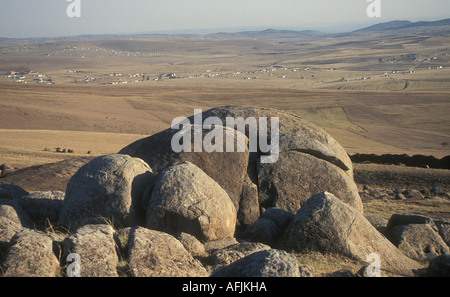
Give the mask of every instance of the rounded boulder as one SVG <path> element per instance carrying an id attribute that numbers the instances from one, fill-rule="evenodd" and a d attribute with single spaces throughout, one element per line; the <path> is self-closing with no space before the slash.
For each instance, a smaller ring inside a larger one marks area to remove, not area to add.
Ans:
<path id="1" fill-rule="evenodd" d="M 63 206 L 60 215 L 59 224 L 74 229 L 89 224 L 103 224 L 109 221 L 115 225 L 122 227 L 139 225 L 144 223 L 145 216 L 144 211 L 140 208 L 142 196 L 146 187 L 154 181 L 154 175 L 152 170 L 143 160 L 125 155 L 113 154 L 96 158 L 79 169 L 68 183 Z"/>
<path id="2" fill-rule="evenodd" d="M 158 175 L 153 192 L 148 204 L 147 213 L 147 227 L 169 233 L 185 232 L 195 236 L 199 240 L 204 242 L 216 240 L 229 237 L 233 237 L 236 225 L 237 213 L 233 203 L 224 189 L 197 166 L 189 162 L 185 162 L 168 168 Z"/>

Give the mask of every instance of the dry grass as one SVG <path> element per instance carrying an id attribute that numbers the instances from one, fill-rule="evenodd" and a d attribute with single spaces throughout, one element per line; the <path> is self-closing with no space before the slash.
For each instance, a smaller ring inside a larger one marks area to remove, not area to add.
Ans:
<path id="1" fill-rule="evenodd" d="M 393 214 L 420 214 L 433 217 L 437 215 L 439 218 L 440 214 L 450 214 L 450 200 L 443 198 L 434 198 L 432 199 L 424 199 L 411 201 L 385 200 L 373 200 L 363 203 L 365 215 L 371 215 L 383 218 L 388 220 Z"/>
<path id="2" fill-rule="evenodd" d="M 116 153 L 122 148 L 130 143 L 147 136 L 147 135 L 90 132 L 51 130 L 26 130 L 0 129 L 0 136 L 3 140 L 0 148 L 1 162 L 9 164 L 13 167 L 23 168 L 31 166 L 55 162 L 75 157 L 84 156 L 88 156 L 88 152 L 95 156 Z M 56 148 L 67 149 L 72 149 L 75 153 L 56 153 Z M 44 151 L 48 149 L 51 151 Z"/>

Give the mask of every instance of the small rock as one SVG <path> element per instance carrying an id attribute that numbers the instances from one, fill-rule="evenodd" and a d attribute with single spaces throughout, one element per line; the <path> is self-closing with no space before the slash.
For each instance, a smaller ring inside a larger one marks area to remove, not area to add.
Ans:
<path id="1" fill-rule="evenodd" d="M 63 207 L 65 194 L 60 191 L 40 191 L 25 196 L 18 200 L 19 204 L 24 211 L 31 220 L 38 226 L 48 226 L 48 224 L 54 225 L 58 224 L 60 212 L 61 208 Z"/>
<path id="2" fill-rule="evenodd" d="M 117 271 L 118 257 L 115 247 L 114 234 L 114 229 L 108 225 L 85 225 L 64 240 L 64 259 L 66 259 L 69 254 L 74 253 L 79 255 L 81 262 L 80 276 L 85 277 L 117 277 L 118 275 Z"/>
<path id="3" fill-rule="evenodd" d="M 255 222 L 249 225 L 246 229 L 243 235 L 245 239 L 250 241 L 263 243 L 271 246 L 275 244 L 281 234 L 281 230 L 273 221 L 266 219 L 260 218 Z"/>
<path id="4" fill-rule="evenodd" d="M 428 224 L 409 224 L 394 227 L 390 229 L 388 238 L 406 255 L 411 258 L 421 261 L 428 261 L 440 255 L 445 254 L 450 252 L 449 248 L 437 232 Z"/>
<path id="5" fill-rule="evenodd" d="M 248 225 L 256 221 L 260 216 L 260 211 L 258 195 L 258 189 L 256 185 L 252 182 L 248 176 L 244 180 L 241 196 L 239 204 L 239 208 L 237 216 L 239 224 Z"/>
<path id="6" fill-rule="evenodd" d="M 260 243 L 248 242 L 239 243 L 219 250 L 214 251 L 211 256 L 212 260 L 215 265 L 221 266 L 228 265 L 253 253 L 260 251 L 266 250 L 270 250 L 271 248 L 270 246 Z"/>
<path id="7" fill-rule="evenodd" d="M 181 242 L 187 251 L 191 253 L 192 256 L 197 257 L 204 257 L 206 254 L 205 248 L 203 244 L 197 239 L 192 235 L 187 233 L 181 232 L 174 234 L 173 236 Z"/>
<path id="8" fill-rule="evenodd" d="M 446 244 L 450 247 L 450 221 L 448 220 L 436 220 L 435 218 L 434 222 L 438 229 L 438 231 L 440 235 Z"/>
<path id="9" fill-rule="evenodd" d="M 397 226 L 412 224 L 427 224 L 431 226 L 435 231 L 438 231 L 437 227 L 434 222 L 432 218 L 423 215 L 411 214 L 393 214 L 389 220 L 387 226 L 387 231 L 388 231 L 394 227 Z"/>
<path id="10" fill-rule="evenodd" d="M 277 208 L 268 208 L 262 213 L 261 218 L 264 219 L 270 220 L 276 224 L 281 230 L 284 230 L 289 224 L 295 216 L 295 215 L 285 210 Z"/>
<path id="11" fill-rule="evenodd" d="M 3 261 L 4 276 L 9 277 L 54 277 L 59 276 L 60 263 L 53 252 L 53 247 L 52 240 L 44 234 L 40 232 L 32 230 L 23 230 L 13 236 L 12 241 L 11 240 L 12 245 L 5 254 Z"/>
<path id="12" fill-rule="evenodd" d="M 418 190 L 412 189 L 414 190 L 407 190 L 402 193 L 407 199 L 423 199 L 424 197 L 420 191 Z"/>
<path id="13" fill-rule="evenodd" d="M 0 184 L 0 199 L 8 199 L 10 200 L 17 199 L 29 194 L 29 193 L 20 187 L 15 185 L 5 184 Z"/>
<path id="14" fill-rule="evenodd" d="M 449 254 L 445 254 L 437 257 L 436 257 L 430 261 L 428 269 L 428 273 L 430 277 L 450 277 L 450 256 Z"/>
<path id="15" fill-rule="evenodd" d="M 313 277 L 313 276 L 308 267 L 306 266 L 299 266 L 299 271 L 300 277 Z"/>
<path id="16" fill-rule="evenodd" d="M 356 276 L 349 270 L 343 269 L 336 271 L 330 274 L 329 276 L 332 277 L 352 277 Z"/>
<path id="17" fill-rule="evenodd" d="M 425 189 L 421 189 L 420 191 L 424 198 L 427 199 L 431 198 L 431 192 L 429 190 Z"/>
<path id="18" fill-rule="evenodd" d="M 17 224 L 21 225 L 21 221 L 16 211 L 13 206 L 7 205 L 0 205 L 0 217 L 4 217 L 12 221 Z"/>
<path id="19" fill-rule="evenodd" d="M 6 164 L 2 164 L 1 166 L 0 164 L 0 178 L 2 178 L 15 171 L 15 169 L 11 167 Z"/>
<path id="20" fill-rule="evenodd" d="M 365 202 L 375 199 L 368 193 L 366 192 L 359 192 L 359 194 L 361 198 L 362 201 Z"/>
<path id="21" fill-rule="evenodd" d="M 213 241 L 206 242 L 204 245 L 207 252 L 221 249 L 234 245 L 240 243 L 233 237 L 228 237 L 230 238 L 226 238 Z"/>
<path id="22" fill-rule="evenodd" d="M 203 277 L 207 276 L 207 271 L 198 260 L 194 259 L 190 253 L 184 248 L 180 241 L 168 234 L 158 231 L 147 229 L 142 227 L 132 228 L 130 235 L 128 263 L 131 275 L 134 277 Z"/>
<path id="23" fill-rule="evenodd" d="M 24 229 L 20 223 L 12 221 L 12 220 L 6 217 L 2 216 L 0 216 L 0 247 L 3 246 L 3 247 L 8 246 L 9 243 L 12 239 L 15 234 L 23 230 Z"/>
<path id="24" fill-rule="evenodd" d="M 406 200 L 406 197 L 401 193 L 396 193 L 395 195 L 395 199 L 398 200 Z"/>
<path id="25" fill-rule="evenodd" d="M 366 215 L 365 216 L 365 217 L 380 233 L 385 234 L 387 228 L 388 220 L 376 216 Z"/>
<path id="26" fill-rule="evenodd" d="M 291 255 L 284 251 L 276 250 L 263 250 L 265 251 L 256 252 L 236 261 L 229 265 L 221 268 L 212 274 L 211 277 L 300 277 L 299 268 L 296 259 L 293 255 Z"/>

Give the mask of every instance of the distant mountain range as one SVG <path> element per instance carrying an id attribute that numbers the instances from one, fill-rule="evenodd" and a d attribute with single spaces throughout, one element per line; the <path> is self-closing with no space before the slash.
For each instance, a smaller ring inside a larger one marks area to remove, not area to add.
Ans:
<path id="1" fill-rule="evenodd" d="M 207 37 L 214 38 L 294 38 L 302 37 L 309 38 L 332 37 L 346 36 L 350 35 L 370 32 L 371 33 L 387 34 L 404 33 L 410 34 L 431 33 L 443 33 L 450 34 L 450 18 L 437 21 L 423 21 L 415 22 L 399 20 L 376 24 L 368 27 L 345 33 L 331 34 L 318 31 L 310 30 L 297 31 L 293 30 L 286 30 L 268 29 L 260 31 L 248 31 L 233 33 L 217 33 L 206 35 Z"/>
<path id="2" fill-rule="evenodd" d="M 321 31 L 307 30 L 298 31 L 292 30 L 267 29 L 260 31 L 246 31 L 234 33 L 226 33 L 222 32 L 209 34 L 204 37 L 215 38 L 219 38 L 217 39 L 224 38 L 285 38 L 308 37 L 320 37 L 328 35 L 327 33 L 319 32 Z"/>
<path id="3" fill-rule="evenodd" d="M 126 38 L 175 38 L 179 37 L 186 38 L 195 38 L 226 39 L 243 39 L 247 38 L 258 39 L 263 39 L 310 38 L 333 37 L 355 35 L 363 33 L 382 34 L 450 34 L 450 18 L 436 21 L 425 21 L 413 22 L 405 20 L 398 20 L 376 24 L 368 27 L 345 33 L 332 34 L 311 30 L 301 30 L 303 31 L 288 30 L 268 29 L 260 31 L 247 31 L 231 33 L 220 32 L 206 35 L 196 34 L 158 34 L 154 33 L 144 34 L 118 34 L 96 35 L 86 35 L 50 38 L 0 38 L 0 44 L 40 43 L 61 41 L 90 40 L 121 39 Z"/>
<path id="4" fill-rule="evenodd" d="M 405 21 L 406 20 L 401 21 L 399 20 L 382 23 L 377 24 L 372 26 L 354 31 L 355 32 L 379 31 L 408 29 L 425 27 L 432 28 L 436 29 L 436 27 L 443 27 L 450 26 L 450 18 L 437 21 L 421 21 L 417 22 Z"/>

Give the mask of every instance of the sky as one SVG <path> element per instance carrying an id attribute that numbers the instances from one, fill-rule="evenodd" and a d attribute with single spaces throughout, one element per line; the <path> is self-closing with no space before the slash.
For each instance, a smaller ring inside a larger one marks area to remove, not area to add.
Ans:
<path id="1" fill-rule="evenodd" d="M 176 33 L 208 33 L 268 29 L 317 30 L 330 33 L 347 32 L 378 23 L 395 20 L 428 21 L 450 18 L 450 0 L 444 0 L 266 0 L 0 0 L 0 37 L 15 38 L 54 37 L 95 34 Z M 368 1 L 379 1 L 381 16 L 370 18 L 367 14 L 367 8 L 372 2 Z M 79 1 L 79 9 L 71 12 L 80 12 L 80 17 L 68 17 L 67 8 L 76 4 L 69 1 Z"/>

